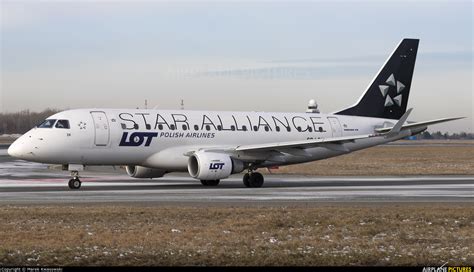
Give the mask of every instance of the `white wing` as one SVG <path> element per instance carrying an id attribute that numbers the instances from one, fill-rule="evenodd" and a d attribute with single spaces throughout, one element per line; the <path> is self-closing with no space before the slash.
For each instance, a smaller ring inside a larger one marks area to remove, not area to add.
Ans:
<path id="1" fill-rule="evenodd" d="M 376 135 L 358 135 L 356 136 L 336 137 L 332 138 L 318 139 L 295 141 L 281 142 L 260 144 L 250 145 L 244 145 L 238 146 L 233 150 L 238 151 L 269 151 L 273 150 L 277 151 L 283 149 L 293 148 L 302 149 L 317 147 L 324 147 L 329 145 L 327 144 L 340 145 L 348 142 L 352 142 L 357 139 L 369 138 Z"/>
<path id="2" fill-rule="evenodd" d="M 406 125 L 401 126 L 401 130 L 406 129 L 415 129 L 428 127 L 430 125 L 456 120 L 466 118 L 464 117 L 456 117 L 452 118 L 445 118 L 427 121 L 411 123 Z M 378 133 L 382 133 L 389 132 L 394 127 L 383 127 L 385 128 L 379 128 L 374 130 Z"/>

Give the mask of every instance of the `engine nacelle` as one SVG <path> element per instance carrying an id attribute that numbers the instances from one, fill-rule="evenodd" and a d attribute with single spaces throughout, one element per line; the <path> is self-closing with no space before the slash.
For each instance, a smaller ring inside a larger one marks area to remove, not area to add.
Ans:
<path id="1" fill-rule="evenodd" d="M 191 177 L 202 180 L 215 180 L 228 178 L 231 174 L 238 173 L 242 172 L 244 169 L 244 165 L 242 161 L 233 159 L 229 156 L 224 154 L 209 152 L 200 151 L 195 153 L 189 158 L 188 163 L 188 171 Z"/>
<path id="2" fill-rule="evenodd" d="M 150 168 L 139 166 L 126 166 L 126 171 L 129 176 L 136 178 L 158 178 L 163 176 L 166 172 L 166 171 L 159 169 Z"/>

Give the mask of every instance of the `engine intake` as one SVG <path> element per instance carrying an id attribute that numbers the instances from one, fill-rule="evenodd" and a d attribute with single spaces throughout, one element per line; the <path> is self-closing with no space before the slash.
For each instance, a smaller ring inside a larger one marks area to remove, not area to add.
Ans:
<path id="1" fill-rule="evenodd" d="M 190 156 L 188 163 L 188 171 L 191 177 L 202 180 L 215 180 L 228 178 L 231 174 L 238 173 L 242 172 L 244 169 L 244 165 L 242 161 L 233 159 L 229 156 L 225 154 L 216 153 L 210 152 L 199 151 Z"/>
<path id="2" fill-rule="evenodd" d="M 126 166 L 126 171 L 129 176 L 136 178 L 158 178 L 163 176 L 166 172 L 166 171 L 159 169 L 150 168 L 139 166 L 132 166 L 128 165 L 130 166 Z"/>

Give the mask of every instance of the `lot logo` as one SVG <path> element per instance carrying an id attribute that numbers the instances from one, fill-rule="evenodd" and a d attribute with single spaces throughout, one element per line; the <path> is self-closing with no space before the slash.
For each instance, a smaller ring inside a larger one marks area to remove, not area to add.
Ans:
<path id="1" fill-rule="evenodd" d="M 222 170 L 222 169 L 225 164 L 226 163 L 210 163 L 209 169 L 212 170 Z"/>
<path id="2" fill-rule="evenodd" d="M 129 137 L 128 136 L 128 132 L 124 132 L 120 142 L 119 146 L 141 146 L 145 142 L 144 146 L 150 146 L 151 142 L 153 138 L 158 136 L 158 133 L 146 132 L 137 132 L 131 133 Z"/>

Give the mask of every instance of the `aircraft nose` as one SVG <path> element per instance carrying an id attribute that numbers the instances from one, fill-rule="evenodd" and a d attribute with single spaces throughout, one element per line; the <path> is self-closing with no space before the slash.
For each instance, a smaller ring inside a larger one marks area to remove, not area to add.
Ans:
<path id="1" fill-rule="evenodd" d="M 18 141 L 19 140 L 15 141 L 9 146 L 9 147 L 7 151 L 10 156 L 15 157 L 19 157 L 21 156 L 20 151 L 20 149 Z"/>
<path id="2" fill-rule="evenodd" d="M 16 157 L 18 153 L 18 146 L 14 143 L 16 143 L 16 141 L 14 142 L 9 146 L 7 152 L 9 153 L 7 154 L 13 157 Z"/>
<path id="3" fill-rule="evenodd" d="M 23 153 L 24 150 L 23 145 L 20 141 L 20 139 L 18 139 L 12 143 L 9 147 L 7 151 L 9 155 L 13 157 L 20 158 L 24 155 Z"/>

